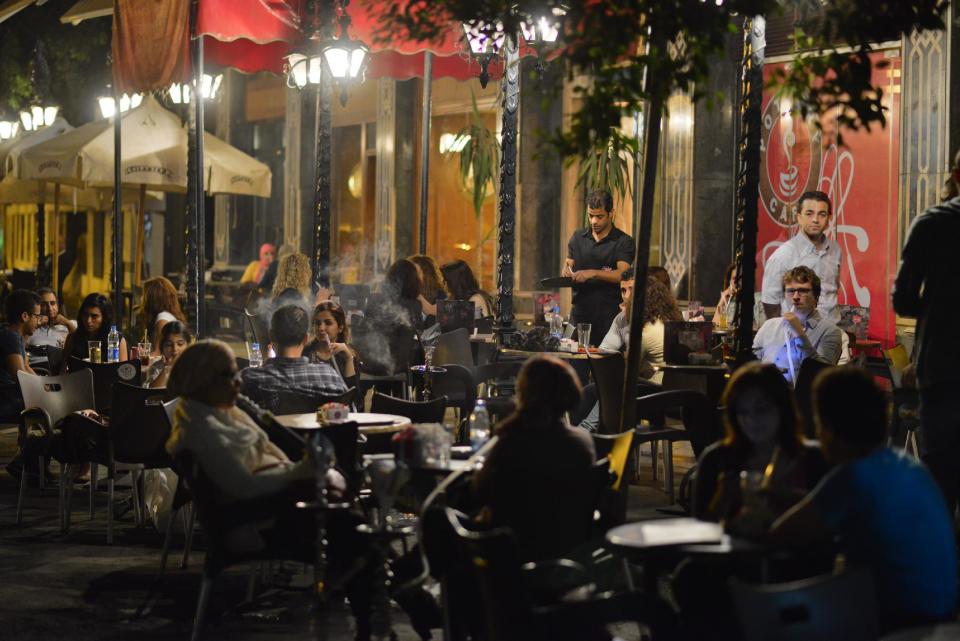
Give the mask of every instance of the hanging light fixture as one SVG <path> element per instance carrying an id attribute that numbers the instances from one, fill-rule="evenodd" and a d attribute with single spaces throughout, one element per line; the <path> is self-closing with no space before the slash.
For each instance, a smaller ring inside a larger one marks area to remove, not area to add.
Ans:
<path id="1" fill-rule="evenodd" d="M 113 97 L 106 96 L 102 96 L 97 99 L 101 114 L 103 118 L 110 118 L 114 116 L 116 112 L 116 105 Z M 119 100 L 121 114 L 140 105 L 143 98 L 142 94 L 132 94 L 134 95 L 123 94 Z"/>
<path id="2" fill-rule="evenodd" d="M 56 118 L 58 111 L 58 107 L 54 106 L 41 106 L 36 104 L 31 106 L 26 110 L 20 112 L 20 119 L 23 126 L 26 131 L 35 131 L 45 126 L 52 125 Z"/>
<path id="3" fill-rule="evenodd" d="M 547 52 L 555 46 L 562 26 L 563 18 L 566 14 L 566 10 L 563 6 L 552 7 L 549 13 L 527 16 L 520 23 L 521 32 L 526 44 L 536 50 L 537 54 L 536 68 L 538 75 L 542 80 L 546 64 L 545 57 Z"/>
<path id="4" fill-rule="evenodd" d="M 14 120 L 10 121 L 2 120 L 4 121 L 0 121 L 0 140 L 7 140 L 16 136 L 20 127 L 20 123 Z"/>
<path id="5" fill-rule="evenodd" d="M 481 68 L 479 78 L 482 88 L 486 88 L 489 78 L 489 64 L 501 52 L 506 36 L 502 23 L 498 21 L 494 23 L 478 22 L 461 23 L 472 57 L 477 60 Z"/>
<path id="6" fill-rule="evenodd" d="M 321 40 L 319 44 L 319 52 L 323 62 L 324 70 L 329 73 L 333 81 L 340 89 L 340 104 L 345 107 L 348 97 L 348 89 L 351 83 L 362 80 L 369 60 L 369 47 L 364 43 L 351 37 L 349 33 L 351 19 L 346 10 L 350 0 L 342 0 L 338 5 L 337 10 L 338 32 L 335 37 Z"/>
<path id="7" fill-rule="evenodd" d="M 223 78 L 221 74 L 213 75 L 207 74 L 203 74 L 201 81 L 201 93 L 204 99 L 209 100 L 215 99 Z M 190 102 L 192 91 L 189 83 L 173 83 L 168 90 L 170 98 L 174 104 L 185 104 Z"/>

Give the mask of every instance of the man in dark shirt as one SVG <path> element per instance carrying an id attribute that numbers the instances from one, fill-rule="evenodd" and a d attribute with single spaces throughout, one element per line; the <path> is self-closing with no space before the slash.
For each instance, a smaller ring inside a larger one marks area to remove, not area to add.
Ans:
<path id="1" fill-rule="evenodd" d="M 573 278 L 573 308 L 571 314 L 571 323 L 591 323 L 590 343 L 596 347 L 605 337 L 613 319 L 619 311 L 620 297 L 619 287 L 620 275 L 634 261 L 635 247 L 632 238 L 614 226 L 612 220 L 613 199 L 608 191 L 594 190 L 587 196 L 586 207 L 590 225 L 573 233 L 568 243 L 568 255 L 562 270 L 562 275 Z"/>
<path id="2" fill-rule="evenodd" d="M 346 392 L 347 388 L 340 374 L 329 363 L 311 363 L 308 358 L 302 356 L 303 349 L 309 340 L 309 316 L 303 308 L 296 305 L 287 305 L 276 310 L 271 319 L 270 336 L 278 357 L 267 360 L 262 367 L 249 367 L 243 370 L 241 392 L 263 408 L 275 413 L 283 413 L 283 408 L 279 406 L 279 391 L 289 391 L 305 395 L 336 395 Z"/>
<path id="3" fill-rule="evenodd" d="M 19 371 L 33 372 L 29 365 L 24 346 L 38 326 L 40 318 L 40 299 L 34 292 L 27 290 L 16 290 L 9 295 L 5 302 L 5 314 L 8 324 L 0 330 L 0 356 L 2 363 L 0 370 L 0 422 L 19 422 L 19 414 L 24 407 L 17 377 Z"/>
<path id="4" fill-rule="evenodd" d="M 920 391 L 920 455 L 944 493 L 950 513 L 954 513 L 960 494 L 960 408 L 960 396 L 956 392 L 960 382 L 960 343 L 957 336 L 958 320 L 960 316 L 960 281 L 956 269 L 956 239 L 960 234 L 960 197 L 952 197 L 920 214 L 911 224 L 902 253 L 902 263 L 896 278 L 893 294 L 893 307 L 898 314 L 917 318 L 916 348 L 914 352 L 917 380 Z M 960 152 L 952 170 L 953 185 L 960 180 Z"/>

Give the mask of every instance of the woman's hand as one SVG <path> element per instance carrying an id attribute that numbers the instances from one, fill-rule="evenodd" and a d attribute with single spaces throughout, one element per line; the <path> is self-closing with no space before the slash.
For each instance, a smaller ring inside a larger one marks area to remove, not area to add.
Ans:
<path id="1" fill-rule="evenodd" d="M 329 343 L 329 348 L 331 353 L 335 355 L 341 353 L 350 351 L 348 347 L 345 343 Z"/>
<path id="2" fill-rule="evenodd" d="M 418 297 L 423 313 L 429 316 L 435 316 L 437 312 L 437 305 L 429 303 L 425 297 L 421 294 L 419 294 Z"/>

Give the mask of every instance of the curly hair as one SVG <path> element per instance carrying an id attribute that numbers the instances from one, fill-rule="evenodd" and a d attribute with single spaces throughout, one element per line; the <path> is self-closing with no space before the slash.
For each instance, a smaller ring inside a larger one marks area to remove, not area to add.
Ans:
<path id="1" fill-rule="evenodd" d="M 142 284 L 142 299 L 139 316 L 143 326 L 152 334 L 157 315 L 165 311 L 173 315 L 182 323 L 186 323 L 186 317 L 179 303 L 177 292 L 171 281 L 164 277 L 160 276 L 145 280 Z"/>
<path id="2" fill-rule="evenodd" d="M 657 322 L 680 321 L 684 319 L 669 288 L 656 278 L 648 275 L 645 297 L 644 314 L 644 324 Z"/>
<path id="3" fill-rule="evenodd" d="M 438 265 L 435 259 L 426 255 L 419 254 L 410 257 L 409 260 L 416 264 L 420 269 L 422 274 L 421 287 L 421 293 L 431 304 L 436 302 L 437 298 L 442 294 L 448 298 L 449 293 Z"/>
<path id="4" fill-rule="evenodd" d="M 281 260 L 277 270 L 277 275 L 272 288 L 272 297 L 276 298 L 287 289 L 297 289 L 305 298 L 310 299 L 312 272 L 310 262 L 307 256 L 301 253 L 292 253 Z"/>

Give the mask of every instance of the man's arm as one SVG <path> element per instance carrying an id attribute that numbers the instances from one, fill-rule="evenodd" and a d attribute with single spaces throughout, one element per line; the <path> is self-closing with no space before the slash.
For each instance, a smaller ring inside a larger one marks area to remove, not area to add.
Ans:
<path id="1" fill-rule="evenodd" d="M 561 276 L 568 277 L 572 277 L 574 268 L 575 262 L 573 258 L 567 258 L 564 262 L 561 272 Z"/>
<path id="2" fill-rule="evenodd" d="M 770 530 L 770 538 L 774 541 L 790 542 L 815 540 L 823 538 L 830 530 L 816 506 L 811 493 L 803 499 L 775 521 Z"/>
<path id="3" fill-rule="evenodd" d="M 832 327 L 822 335 L 816 348 L 817 360 L 825 362 L 831 365 L 837 365 L 842 352 L 842 330 L 836 327 Z"/>
<path id="4" fill-rule="evenodd" d="M 75 322 L 68 319 L 61 314 L 58 314 L 53 324 L 63 325 L 68 329 L 68 333 L 72 333 L 77 330 L 77 325 Z"/>
<path id="5" fill-rule="evenodd" d="M 623 271 L 629 268 L 629 263 L 617 260 L 617 269 L 613 270 L 583 270 L 572 273 L 576 282 L 585 282 L 591 280 L 596 280 L 610 283 L 617 284 L 621 281 L 621 275 Z"/>
<path id="6" fill-rule="evenodd" d="M 909 231 L 907 240 L 902 253 L 902 262 L 895 280 L 892 298 L 894 310 L 900 315 L 912 317 L 918 317 L 922 311 L 921 291 L 926 272 L 925 263 L 921 256 L 922 248 L 925 244 L 923 237 L 926 228 L 924 216 L 916 218 Z"/>
<path id="7" fill-rule="evenodd" d="M 782 279 L 787 267 L 783 265 L 781 248 L 785 245 L 781 245 L 770 257 L 764 266 L 764 270 L 761 289 L 761 300 L 765 314 L 768 319 L 781 316 L 782 311 L 783 289 Z"/>
<path id="8" fill-rule="evenodd" d="M 7 371 L 15 381 L 19 371 L 24 371 L 31 374 L 35 374 L 30 367 L 24 360 L 22 356 L 16 353 L 6 355 L 4 366 Z"/>

